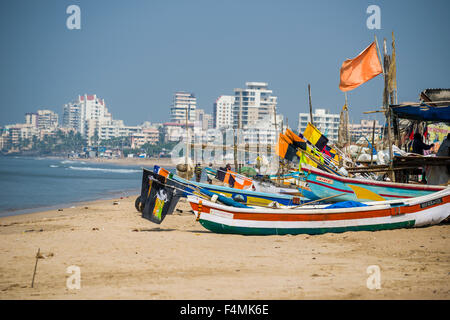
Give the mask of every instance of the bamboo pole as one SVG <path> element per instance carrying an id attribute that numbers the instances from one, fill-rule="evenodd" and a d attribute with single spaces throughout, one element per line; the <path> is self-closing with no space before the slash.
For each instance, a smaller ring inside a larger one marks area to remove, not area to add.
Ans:
<path id="1" fill-rule="evenodd" d="M 389 96 L 388 79 L 388 75 L 386 70 L 389 70 L 390 62 L 390 57 L 387 53 L 386 39 L 384 39 L 384 59 L 385 81 L 384 94 L 383 101 L 384 107 L 387 111 L 386 115 L 388 128 L 387 133 L 388 142 L 389 146 L 390 164 L 390 169 L 393 170 L 393 152 L 392 148 L 391 125 L 391 109 L 389 103 Z M 392 181 L 395 182 L 395 175 L 393 171 L 388 172 Z"/>
<path id="2" fill-rule="evenodd" d="M 373 124 L 372 139 L 372 146 L 371 161 L 371 166 L 373 163 L 373 155 L 375 147 L 374 148 L 374 143 L 375 129 L 375 125 L 376 121 L 374 119 Z"/>
<path id="3" fill-rule="evenodd" d="M 385 77 L 385 69 L 382 62 L 380 49 L 378 43 L 378 41 L 376 35 L 374 35 L 374 37 L 377 49 L 377 52 L 380 64 L 381 64 L 383 70 L 383 74 Z"/>
<path id="4" fill-rule="evenodd" d="M 237 153 L 237 136 L 236 129 L 234 129 L 233 139 L 234 145 L 233 149 L 234 149 L 233 153 L 234 159 L 234 163 L 235 171 L 238 172 L 238 168 Z"/>
<path id="5" fill-rule="evenodd" d="M 380 110 L 370 111 L 362 112 L 365 114 L 380 113 L 386 113 L 386 110 L 384 109 Z"/>
<path id="6" fill-rule="evenodd" d="M 186 172 L 188 175 L 188 155 L 190 152 L 189 147 L 190 143 L 189 138 L 188 119 L 188 111 L 189 105 L 186 105 L 186 115 L 185 119 L 186 129 L 186 152 L 185 156 Z"/>
<path id="7" fill-rule="evenodd" d="M 384 55 L 383 64 L 381 58 L 380 50 L 377 39 L 375 34 L 375 39 L 377 50 L 379 56 L 380 64 L 382 65 L 384 80 L 383 103 L 383 107 L 386 111 L 385 113 L 387 125 L 387 138 L 389 146 L 390 164 L 391 171 L 393 167 L 392 137 L 391 139 L 391 110 L 389 105 L 388 82 L 388 77 L 387 73 L 389 69 L 389 57 L 387 53 L 386 40 L 385 38 L 383 44 L 383 49 Z M 391 181 L 395 182 L 395 175 L 393 171 L 389 172 Z"/>
<path id="8" fill-rule="evenodd" d="M 308 84 L 308 89 L 309 103 L 310 119 L 311 124 L 313 124 L 314 126 L 313 119 L 312 110 L 311 93 L 310 84 Z"/>

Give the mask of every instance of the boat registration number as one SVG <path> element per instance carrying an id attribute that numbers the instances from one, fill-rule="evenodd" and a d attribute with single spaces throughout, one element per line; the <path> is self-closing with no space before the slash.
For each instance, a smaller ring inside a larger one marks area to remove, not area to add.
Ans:
<path id="1" fill-rule="evenodd" d="M 226 218 L 233 219 L 233 214 L 226 212 L 214 209 L 210 209 L 210 214 L 221 217 Z"/>
<path id="2" fill-rule="evenodd" d="M 443 202 L 442 198 L 438 198 L 438 199 L 431 200 L 420 204 L 420 207 L 423 208 L 424 208 L 438 204 L 441 204 Z"/>
<path id="3" fill-rule="evenodd" d="M 316 179 L 317 181 L 329 184 L 333 184 L 333 180 L 318 176 L 317 178 L 316 176 Z"/>

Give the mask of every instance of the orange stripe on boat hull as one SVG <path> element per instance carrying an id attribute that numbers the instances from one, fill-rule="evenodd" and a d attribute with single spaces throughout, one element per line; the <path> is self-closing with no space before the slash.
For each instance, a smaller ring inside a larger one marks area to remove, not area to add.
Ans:
<path id="1" fill-rule="evenodd" d="M 267 221 L 324 221 L 343 220 L 356 219 L 373 218 L 409 214 L 424 210 L 426 208 L 421 208 L 420 204 L 417 205 L 400 207 L 394 207 L 378 210 L 361 211 L 338 213 L 327 213 L 328 208 L 323 210 L 326 212 L 310 214 L 280 213 L 258 213 L 236 212 L 220 209 L 215 209 L 217 210 L 233 214 L 233 219 L 244 220 Z M 450 196 L 442 197 L 442 203 L 427 206 L 426 209 L 432 208 L 441 205 L 441 204 L 450 202 Z M 202 204 L 202 213 L 210 213 L 211 208 L 206 205 L 208 204 Z M 194 211 L 198 211 L 198 204 L 191 202 L 191 206 Z"/>

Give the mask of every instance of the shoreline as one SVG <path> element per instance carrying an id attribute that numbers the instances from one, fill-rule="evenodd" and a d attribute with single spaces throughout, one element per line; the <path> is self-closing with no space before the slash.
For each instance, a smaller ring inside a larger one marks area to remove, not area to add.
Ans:
<path id="1" fill-rule="evenodd" d="M 62 209 L 76 208 L 78 206 L 82 206 L 91 202 L 104 201 L 115 199 L 115 198 L 136 197 L 139 195 L 139 190 L 123 190 L 125 191 L 115 192 L 107 196 L 102 196 L 98 198 L 84 200 L 80 200 L 47 206 L 31 208 L 18 209 L 7 211 L 0 212 L 0 219 L 6 217 L 26 215 L 29 215 L 37 213 L 46 212 Z"/>
<path id="2" fill-rule="evenodd" d="M 368 232 L 363 231 L 334 234 L 283 236 L 247 236 L 212 233 L 202 227 L 196 220 L 186 199 L 181 199 L 175 212 L 158 225 L 142 218 L 134 207 L 134 196 L 86 202 L 76 207 L 0 218 L 0 299 L 190 299 L 197 300 L 220 299 L 250 299 L 254 300 L 279 299 L 450 299 L 449 271 L 450 267 L 449 223 L 429 227 Z M 381 274 L 381 290 L 372 290 L 367 288 L 368 266 L 379 266 Z M 67 288 L 68 266 L 78 266 L 81 271 L 81 289 Z M 30 285 L 38 247 L 41 253 L 33 289 Z"/>
<path id="3" fill-rule="evenodd" d="M 0 210 L 0 217 L 16 216 L 60 209 L 66 209 L 75 206 L 75 207 L 88 202 L 100 200 L 109 200 L 114 198 L 140 194 L 141 174 L 140 172 L 135 185 L 124 185 L 120 184 L 111 188 L 105 187 L 105 190 L 92 193 L 78 194 L 74 194 L 61 199 L 57 198 L 51 199 L 48 201 L 28 202 L 21 202 L 18 198 L 17 202 L 12 202 Z M 60 161 L 66 166 L 78 166 L 79 163 L 83 163 L 83 167 L 93 167 L 93 163 L 99 163 L 96 167 L 107 168 L 105 165 L 109 164 L 114 165 L 119 165 L 128 168 L 138 169 L 135 164 L 129 161 L 123 162 L 97 161 L 94 159 L 73 159 L 62 157 L 53 156 L 47 157 L 24 156 L 10 157 L 13 161 L 21 161 L 25 160 L 36 161 L 44 161 L 57 164 L 49 167 L 61 167 Z"/>
<path id="4" fill-rule="evenodd" d="M 164 167 L 168 167 L 175 168 L 178 163 L 177 161 L 173 162 L 171 158 L 111 158 L 113 159 L 105 158 L 72 158 L 61 156 L 26 156 L 21 155 L 17 156 L 2 156 L 5 157 L 10 157 L 46 159 L 63 160 L 76 161 L 90 163 L 98 163 L 113 164 L 127 166 L 151 166 L 158 165 Z M 231 164 L 234 160 L 227 160 L 222 162 L 214 162 L 213 165 L 215 167 L 220 166 L 224 166 L 227 164 Z M 202 167 L 206 167 L 208 163 L 202 163 Z M 184 163 L 184 158 L 180 160 Z"/>
<path id="5" fill-rule="evenodd" d="M 175 167 L 176 165 L 172 163 L 171 158 L 119 158 L 115 159 L 97 158 L 82 158 L 72 159 L 68 158 L 65 160 L 81 161 L 93 163 L 113 164 L 127 166 L 139 166 L 143 167 L 148 166 L 147 168 L 151 166 L 158 165 L 164 167 Z"/>
<path id="6" fill-rule="evenodd" d="M 171 158 L 115 158 L 111 159 L 105 158 L 72 158 L 61 156 L 44 156 L 34 155 L 30 156 L 24 155 L 2 155 L 2 157 L 9 158 L 26 158 L 45 159 L 77 161 L 82 162 L 99 163 L 114 164 L 126 166 L 133 166 L 146 165 L 150 166 L 157 165 L 172 167 L 176 167 L 176 164 L 172 163 Z"/>

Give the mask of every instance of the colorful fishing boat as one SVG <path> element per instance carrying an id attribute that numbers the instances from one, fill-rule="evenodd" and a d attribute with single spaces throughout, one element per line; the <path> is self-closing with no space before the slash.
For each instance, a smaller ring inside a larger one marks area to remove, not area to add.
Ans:
<path id="1" fill-rule="evenodd" d="M 217 173 L 217 171 L 212 168 L 208 167 L 205 168 L 205 173 L 210 180 L 213 180 L 215 177 Z"/>
<path id="2" fill-rule="evenodd" d="M 306 184 L 300 179 L 301 173 L 298 171 L 294 171 L 289 173 L 278 175 L 270 175 L 268 176 L 270 180 L 274 183 L 289 186 L 293 186 L 291 185 L 298 186 L 303 186 Z"/>
<path id="3" fill-rule="evenodd" d="M 188 199 L 197 219 L 204 228 L 216 233 L 227 233 L 247 235 L 321 234 L 330 232 L 335 233 L 350 231 L 371 231 L 428 226 L 439 223 L 450 216 L 450 187 L 428 195 L 407 199 L 365 203 L 345 202 L 328 205 L 307 205 L 296 208 L 283 207 L 278 209 L 268 208 L 237 208 L 216 203 L 193 196 L 189 196 Z"/>
<path id="4" fill-rule="evenodd" d="M 171 179 L 180 183 L 184 186 L 185 194 L 182 196 L 187 196 L 195 192 L 199 189 L 204 189 L 216 194 L 219 194 L 248 205 L 261 206 L 267 206 L 274 202 L 286 206 L 297 205 L 309 200 L 305 198 L 288 194 L 280 194 L 276 193 L 260 192 L 252 190 L 243 189 L 239 189 L 216 185 L 191 181 L 186 180 L 173 174 Z"/>
<path id="5" fill-rule="evenodd" d="M 257 176 L 252 181 L 251 188 L 255 191 L 266 193 L 273 193 L 294 196 L 316 201 L 318 199 L 314 193 L 312 193 L 308 185 L 299 178 L 303 174 L 298 171 L 288 173 L 279 175 Z M 205 171 L 211 180 L 217 176 L 217 170 L 206 166 Z"/>
<path id="6" fill-rule="evenodd" d="M 438 186 L 411 184 L 396 183 L 376 180 L 350 178 L 334 175 L 315 168 L 301 168 L 305 175 L 305 180 L 308 184 L 311 191 L 319 198 L 334 197 L 329 200 L 334 202 L 343 201 L 382 201 L 395 199 L 412 198 L 431 194 L 447 188 L 443 186 Z"/>
<path id="7" fill-rule="evenodd" d="M 305 184 L 299 177 L 304 174 L 297 171 L 293 171 L 288 173 L 282 174 L 279 175 L 275 174 L 264 176 L 256 174 L 252 181 L 256 181 L 262 177 L 266 178 L 266 180 L 278 185 L 285 186 L 304 186 Z M 208 177 L 212 179 L 216 177 L 218 170 L 208 167 L 204 169 Z M 238 174 L 234 172 L 232 174 L 237 175 L 249 179 L 253 178 L 246 177 L 241 174 Z"/>

